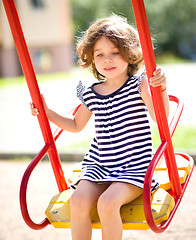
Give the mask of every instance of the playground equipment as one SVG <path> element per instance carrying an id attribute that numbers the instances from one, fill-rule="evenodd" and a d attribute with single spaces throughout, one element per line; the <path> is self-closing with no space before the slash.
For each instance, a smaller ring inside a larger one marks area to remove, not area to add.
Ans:
<path id="1" fill-rule="evenodd" d="M 65 180 L 55 142 L 63 131 L 62 129 L 57 129 L 53 135 L 45 112 L 38 85 L 26 43 L 20 23 L 16 8 L 13 0 L 3 0 L 4 7 L 6 12 L 17 50 L 33 103 L 39 110 L 38 120 L 41 129 L 45 144 L 41 150 L 32 161 L 25 172 L 21 183 L 20 194 L 20 202 L 22 215 L 27 225 L 33 229 L 39 230 L 42 229 L 51 223 L 56 227 L 70 227 L 69 202 L 72 191 Z M 147 229 L 150 227 L 153 231 L 158 233 L 162 232 L 167 228 L 173 217 L 180 203 L 194 168 L 193 159 L 188 155 L 181 153 L 174 153 L 174 151 L 171 139 L 175 130 L 183 109 L 183 105 L 179 99 L 173 96 L 169 96 L 169 100 L 176 103 L 176 110 L 170 124 L 168 124 L 163 102 L 161 90 L 159 87 L 155 88 L 151 87 L 151 93 L 161 141 L 161 144 L 155 153 L 146 173 L 143 196 L 128 204 L 123 206 L 121 210 L 121 214 L 124 229 Z M 33 170 L 46 154 L 48 153 L 58 187 L 60 193 L 52 199 L 46 211 L 46 218 L 40 223 L 36 223 L 30 218 L 27 206 L 26 196 L 28 181 Z M 132 0 L 132 3 L 141 44 L 148 78 L 150 78 L 156 68 L 156 64 L 143 0 Z M 153 174 L 157 174 L 161 179 L 161 187 L 151 195 L 150 188 Z M 91 211 L 91 217 L 94 228 L 100 228 L 100 224 L 95 205 Z M 80 106 L 77 106 L 71 114 L 75 114 Z M 80 170 L 74 170 L 76 175 Z"/>

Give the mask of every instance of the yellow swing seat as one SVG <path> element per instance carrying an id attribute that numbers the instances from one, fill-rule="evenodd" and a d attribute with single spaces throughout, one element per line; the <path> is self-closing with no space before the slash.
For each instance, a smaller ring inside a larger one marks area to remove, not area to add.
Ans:
<path id="1" fill-rule="evenodd" d="M 48 219 L 52 225 L 56 228 L 70 228 L 70 199 L 72 194 L 74 190 L 68 189 L 57 195 L 53 197 L 45 213 Z M 135 200 L 121 207 L 121 216 L 123 223 L 123 229 L 141 229 L 145 230 L 149 228 L 145 218 L 143 207 L 143 195 Z M 152 195 L 151 199 L 151 203 L 153 211 L 153 214 L 156 224 L 160 224 L 162 222 L 167 220 L 169 215 L 175 204 L 174 198 L 163 189 L 159 187 Z M 100 229 L 101 227 L 97 210 L 96 203 L 91 210 L 90 215 L 92 222 L 92 227 L 95 229 Z"/>
<path id="2" fill-rule="evenodd" d="M 153 216 L 156 224 L 158 225 L 167 220 L 171 212 L 175 205 L 174 198 L 166 191 L 171 189 L 171 187 L 165 162 L 164 158 L 163 156 L 155 170 L 155 174 L 158 178 L 160 183 L 160 187 L 152 194 L 151 199 L 151 207 L 153 212 Z M 70 228 L 70 199 L 74 189 L 68 189 L 54 196 L 50 202 L 48 207 L 45 213 L 50 223 L 56 228 Z M 128 229 L 139 230 L 146 230 L 149 228 L 145 218 L 143 204 L 143 194 L 132 202 L 122 206 L 120 211 L 124 230 Z M 179 154 L 175 154 L 179 175 L 180 181 L 182 185 L 185 181 L 187 176 L 191 170 L 190 162 L 184 158 Z M 96 204 L 91 209 L 90 215 L 92 222 L 92 227 L 95 229 L 100 229 L 101 227 L 100 221 L 98 216 Z M 77 168 L 75 168 L 72 175 L 69 179 L 69 183 L 75 181 L 78 177 L 80 173 L 81 166 L 79 163 Z"/>

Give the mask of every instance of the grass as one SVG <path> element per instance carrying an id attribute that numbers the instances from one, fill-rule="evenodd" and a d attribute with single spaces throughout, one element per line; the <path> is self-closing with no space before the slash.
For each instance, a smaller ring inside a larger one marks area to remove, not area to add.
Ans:
<path id="1" fill-rule="evenodd" d="M 19 77 L 7 78 L 0 78 L 0 85 L 1 89 L 2 87 L 6 87 L 17 86 L 25 83 L 25 80 L 23 76 L 17 76 Z"/>
<path id="2" fill-rule="evenodd" d="M 182 58 L 179 57 L 174 55 L 174 54 L 167 52 L 165 53 L 164 53 L 156 57 L 156 61 L 158 65 L 161 64 L 173 64 L 182 63 L 186 63 L 190 62 L 190 60 Z"/>
<path id="3" fill-rule="evenodd" d="M 72 78 L 74 75 L 74 71 L 70 71 L 72 72 L 64 72 L 56 73 L 44 74 L 40 74 L 36 75 L 37 81 L 40 82 L 48 81 L 59 80 L 64 80 Z M 17 77 L 4 78 L 0 78 L 0 88 L 7 87 L 15 87 L 22 84 L 26 84 L 25 77 L 23 76 L 19 76 Z"/>
<path id="4" fill-rule="evenodd" d="M 184 151 L 195 152 L 196 150 L 196 127 L 194 126 L 179 126 L 177 127 L 172 139 L 174 148 L 177 151 Z M 155 149 L 159 146 L 160 142 L 160 139 L 159 134 L 156 128 L 154 127 L 152 128 L 153 142 L 153 146 Z"/>

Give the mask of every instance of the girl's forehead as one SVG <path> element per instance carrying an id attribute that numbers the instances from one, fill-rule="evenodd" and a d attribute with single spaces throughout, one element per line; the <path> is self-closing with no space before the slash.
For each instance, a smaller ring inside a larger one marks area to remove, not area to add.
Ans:
<path id="1" fill-rule="evenodd" d="M 117 47 L 108 37 L 104 36 L 103 36 L 98 39 L 97 40 L 95 43 L 94 47 L 94 51 L 96 51 L 100 50 L 104 48 L 117 48 Z"/>

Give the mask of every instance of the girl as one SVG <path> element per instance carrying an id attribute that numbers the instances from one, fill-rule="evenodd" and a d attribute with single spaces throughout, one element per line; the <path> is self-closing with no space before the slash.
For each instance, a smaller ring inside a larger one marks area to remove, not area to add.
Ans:
<path id="1" fill-rule="evenodd" d="M 96 202 L 102 228 L 102 240 L 118 240 L 122 239 L 123 228 L 120 213 L 121 206 L 135 199 L 142 194 L 143 184 L 146 171 L 152 157 L 152 144 L 150 128 L 148 118 L 146 112 L 146 106 L 151 117 L 155 120 L 155 116 L 147 81 L 144 72 L 139 76 L 134 76 L 140 69 L 143 62 L 142 53 L 137 32 L 134 28 L 129 25 L 126 20 L 116 16 L 112 17 L 101 19 L 92 24 L 78 44 L 77 50 L 77 54 L 79 58 L 79 65 L 84 68 L 89 68 L 100 82 L 94 84 L 85 90 L 81 82 L 78 87 L 78 97 L 82 100 L 82 105 L 76 114 L 74 118 L 67 118 L 59 115 L 47 107 L 44 100 L 45 109 L 49 120 L 65 130 L 73 132 L 78 132 L 83 129 L 93 114 L 95 118 L 95 123 L 96 135 L 90 148 L 83 161 L 81 177 L 76 189 L 71 198 L 71 218 L 72 240 L 91 240 L 92 228 L 89 213 L 92 206 Z M 154 87 L 161 87 L 167 115 L 169 111 L 168 97 L 166 90 L 166 77 L 160 68 L 156 68 L 154 75 L 150 80 L 150 84 Z M 31 105 L 33 115 L 38 115 L 38 110 Z M 154 180 L 151 187 L 155 189 L 158 185 Z"/>

